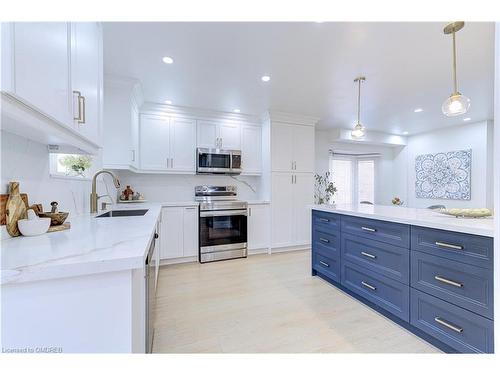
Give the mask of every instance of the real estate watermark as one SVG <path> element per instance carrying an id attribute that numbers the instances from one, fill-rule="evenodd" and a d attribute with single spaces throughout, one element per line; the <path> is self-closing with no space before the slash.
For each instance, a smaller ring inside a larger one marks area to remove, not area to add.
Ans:
<path id="1" fill-rule="evenodd" d="M 28 354 L 37 353 L 63 353 L 63 349 L 62 347 L 52 346 L 41 346 L 39 347 L 32 347 L 12 348 L 8 348 L 2 347 L 2 353 L 8 354 L 10 353 L 14 354 L 15 353 L 30 353 Z"/>

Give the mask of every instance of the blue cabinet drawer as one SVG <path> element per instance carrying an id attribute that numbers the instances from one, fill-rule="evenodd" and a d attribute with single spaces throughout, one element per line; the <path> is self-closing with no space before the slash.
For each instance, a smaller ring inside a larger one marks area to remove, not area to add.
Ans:
<path id="1" fill-rule="evenodd" d="M 443 257 L 465 263 L 471 264 L 490 269 L 493 267 L 493 239 L 489 237 L 480 236 L 434 229 L 412 226 L 411 233 L 411 249 Z"/>
<path id="2" fill-rule="evenodd" d="M 340 215 L 321 211 L 313 210 L 312 215 L 312 226 L 313 230 L 315 229 L 319 229 L 323 231 L 329 232 L 334 231 L 340 231 Z"/>
<path id="3" fill-rule="evenodd" d="M 410 240 L 410 229 L 409 225 L 376 220 L 343 215 L 341 221 L 342 232 L 351 234 L 365 238 L 379 241 L 405 248 L 409 248 Z"/>
<path id="4" fill-rule="evenodd" d="M 489 318 L 493 320 L 493 271 L 475 266 L 462 263 L 416 251 L 412 251 L 411 256 L 411 286 L 422 291 Z"/>
<path id="5" fill-rule="evenodd" d="M 341 282 L 343 286 L 355 293 L 404 320 L 409 322 L 409 286 L 398 282 L 362 267 L 346 261 L 342 261 L 341 278 Z"/>
<path id="6" fill-rule="evenodd" d="M 340 232 L 324 232 L 318 229 L 314 229 L 312 235 L 312 248 L 313 252 L 319 252 L 328 257 L 332 257 L 337 258 L 340 256 Z"/>
<path id="7" fill-rule="evenodd" d="M 461 308 L 415 289 L 411 287 L 411 324 L 460 352 L 469 353 L 493 353 L 493 321 Z"/>
<path id="8" fill-rule="evenodd" d="M 409 284 L 409 250 L 382 242 L 374 241 L 361 237 L 343 233 L 341 236 L 341 249 L 342 259 L 359 265 L 378 273 L 405 284 Z"/>
<path id="9" fill-rule="evenodd" d="M 318 252 L 312 252 L 312 268 L 316 271 L 326 276 L 336 282 L 340 283 L 340 257 L 333 258 L 325 256 Z"/>

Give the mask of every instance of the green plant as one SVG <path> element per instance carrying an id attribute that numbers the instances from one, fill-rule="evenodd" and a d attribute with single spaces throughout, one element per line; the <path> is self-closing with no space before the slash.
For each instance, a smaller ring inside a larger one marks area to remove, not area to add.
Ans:
<path id="1" fill-rule="evenodd" d="M 334 202 L 332 200 L 337 190 L 330 178 L 331 174 L 330 172 L 326 172 L 325 175 L 315 174 L 315 189 L 314 198 L 316 204 L 329 204 Z"/>
<path id="2" fill-rule="evenodd" d="M 66 172 L 69 176 L 69 174 L 74 174 L 84 176 L 84 172 L 90 168 L 92 164 L 92 157 L 87 155 L 67 155 L 59 159 L 59 163 L 66 168 Z"/>

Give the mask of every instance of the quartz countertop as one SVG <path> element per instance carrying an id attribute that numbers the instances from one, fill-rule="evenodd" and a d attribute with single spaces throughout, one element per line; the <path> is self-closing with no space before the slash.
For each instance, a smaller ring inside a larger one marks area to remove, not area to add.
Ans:
<path id="1" fill-rule="evenodd" d="M 400 223 L 432 228 L 484 236 L 494 237 L 494 222 L 493 217 L 481 218 L 458 218 L 446 215 L 427 209 L 412 208 L 395 206 L 375 205 L 360 204 L 358 205 L 312 205 L 311 209 L 316 210 L 353 216 Z"/>
<path id="2" fill-rule="evenodd" d="M 144 267 L 144 263 L 152 236 L 161 211 L 162 204 L 139 203 L 135 204 L 115 204 L 112 209 L 128 210 L 148 208 L 148 212 L 143 216 L 138 216 L 103 218 L 97 218 L 90 214 L 72 217 L 67 220 L 71 223 L 71 229 L 63 231 L 43 234 L 39 236 L 7 238 L 1 241 L 1 285 L 40 280 L 44 280 L 131 269 L 136 269 Z"/>

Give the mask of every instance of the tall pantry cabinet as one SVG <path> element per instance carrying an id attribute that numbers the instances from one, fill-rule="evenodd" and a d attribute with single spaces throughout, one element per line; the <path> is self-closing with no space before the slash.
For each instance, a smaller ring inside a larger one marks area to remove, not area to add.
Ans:
<path id="1" fill-rule="evenodd" d="M 311 241 L 310 226 L 310 210 L 308 206 L 314 203 L 314 166 L 315 158 L 314 151 L 316 118 L 277 113 L 270 113 L 268 118 L 265 122 L 265 129 L 268 133 L 267 145 L 270 157 L 268 164 L 269 187 L 271 199 L 271 216 L 272 226 L 271 245 L 272 249 L 291 247 L 303 247 L 310 246 Z"/>

